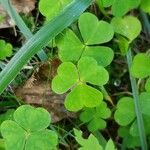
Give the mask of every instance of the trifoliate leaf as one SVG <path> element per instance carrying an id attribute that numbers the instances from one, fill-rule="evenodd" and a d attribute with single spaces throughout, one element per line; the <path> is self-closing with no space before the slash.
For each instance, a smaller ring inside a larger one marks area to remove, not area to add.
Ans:
<path id="1" fill-rule="evenodd" d="M 91 135 L 87 138 L 89 139 L 84 139 L 82 136 L 82 131 L 80 131 L 76 129 L 74 129 L 75 137 L 76 141 L 82 146 L 78 149 L 81 150 L 92 150 L 90 149 L 99 150 L 103 150 L 102 145 L 101 147 L 98 141 L 94 135 L 90 134 Z"/>
<path id="2" fill-rule="evenodd" d="M 149 76 L 150 76 L 150 68 L 149 70 L 150 66 L 150 57 L 145 53 L 140 53 L 138 54 L 134 57 L 133 62 L 131 68 L 131 72 L 132 76 L 136 77 L 137 78 L 145 78 Z"/>
<path id="3" fill-rule="evenodd" d="M 105 119 L 109 118 L 111 114 L 110 110 L 107 106 L 105 102 L 102 102 L 100 105 L 95 108 L 86 108 L 80 115 L 80 120 L 84 123 L 88 123 L 88 125 L 87 125 L 89 130 L 92 132 L 93 132 L 99 129 L 104 129 L 106 127 L 106 123 L 104 119 Z"/>
<path id="4" fill-rule="evenodd" d="M 84 107 L 94 107 L 98 106 L 101 102 L 103 98 L 102 93 L 96 89 L 92 87 L 86 85 L 86 82 L 88 82 L 95 85 L 101 85 L 105 84 L 108 80 L 108 74 L 106 70 L 101 66 L 98 66 L 96 61 L 93 58 L 89 57 L 82 57 L 79 61 L 76 67 L 73 63 L 69 62 L 65 62 L 60 65 L 58 69 L 58 75 L 53 79 L 52 83 L 52 87 L 53 91 L 60 94 L 65 92 L 71 89 L 71 92 L 66 96 L 65 103 L 66 108 L 71 111 L 77 111 L 83 108 Z"/>
<path id="5" fill-rule="evenodd" d="M 109 41 L 113 38 L 114 32 L 113 27 L 108 23 L 104 21 L 99 21 L 97 17 L 94 15 L 90 13 L 85 13 L 81 15 L 79 19 L 79 28 L 84 41 L 85 45 L 92 45 L 96 44 L 105 43 Z"/>
<path id="6" fill-rule="evenodd" d="M 150 78 L 148 79 L 147 80 L 145 86 L 146 91 L 149 92 L 150 92 Z"/>
<path id="7" fill-rule="evenodd" d="M 6 43 L 4 40 L 0 40 L 0 60 L 4 60 L 6 57 L 10 57 L 12 54 L 12 50 L 13 48 L 11 44 L 10 43 Z"/>
<path id="8" fill-rule="evenodd" d="M 142 0 L 140 6 L 141 9 L 145 12 L 150 14 L 150 0 Z"/>
<path id="9" fill-rule="evenodd" d="M 70 61 L 74 63 L 77 63 L 80 58 L 84 56 L 89 56 L 94 58 L 98 63 L 100 65 L 104 66 L 104 67 L 108 65 L 112 62 L 114 55 L 114 54 L 111 48 L 102 46 L 95 46 L 95 44 L 105 43 L 109 41 L 113 38 L 114 33 L 112 25 L 111 25 L 108 23 L 103 21 L 99 21 L 97 17 L 92 14 L 88 13 L 84 13 L 80 18 L 79 21 L 79 25 L 81 36 L 79 41 L 78 37 L 70 30 L 69 29 L 62 34 L 64 36 L 58 36 L 57 39 L 58 53 L 59 57 L 63 62 Z M 96 23 L 98 27 L 97 28 L 93 28 L 93 22 L 95 25 Z M 87 21 L 90 20 L 90 23 L 89 21 L 87 25 Z M 86 43 L 89 42 L 86 40 L 89 40 L 90 43 Z M 91 20 L 91 19 L 95 21 L 94 22 L 92 21 Z M 83 39 L 83 41 L 80 40 Z M 99 31 L 94 31 L 97 30 Z"/>
<path id="10" fill-rule="evenodd" d="M 39 10 L 42 15 L 46 17 L 47 21 L 51 20 L 52 19 L 56 16 L 62 11 L 64 7 L 68 5 L 72 0 L 56 0 L 58 1 L 54 0 L 40 0 L 39 3 Z"/>
<path id="11" fill-rule="evenodd" d="M 45 129 L 46 128 L 49 126 L 50 120 L 50 116 L 48 112 L 45 109 L 41 108 L 34 108 L 28 105 L 22 105 L 24 106 L 20 106 L 14 113 L 14 121 L 10 120 L 4 121 L 1 125 L 0 127 L 1 133 L 5 140 L 6 149 L 9 150 L 25 150 L 23 149 L 32 150 L 36 149 L 39 150 L 50 150 L 55 149 L 58 141 L 57 140 L 57 134 L 52 131 Z"/>
<path id="12" fill-rule="evenodd" d="M 99 86 L 103 85 L 107 83 L 109 79 L 109 75 L 107 71 L 104 67 L 100 66 L 99 67 L 96 61 L 97 60 L 95 60 L 90 57 L 83 57 L 83 58 L 79 60 L 78 65 L 79 74 L 80 78 L 80 81 L 85 82 L 87 82 L 95 85 L 99 85 Z"/>
<path id="13" fill-rule="evenodd" d="M 124 36 L 129 39 L 130 43 L 131 42 L 140 34 L 141 30 L 141 24 L 139 20 L 135 17 L 131 16 L 125 16 L 124 18 L 118 17 L 114 17 L 111 22 L 112 26 L 113 25 L 115 32 L 122 35 L 123 36 Z"/>
<path id="14" fill-rule="evenodd" d="M 140 4 L 140 0 L 114 0 L 112 7 L 112 12 L 114 16 L 119 16 L 120 17 L 124 15 L 129 11 L 132 9 L 136 8 Z"/>
<path id="15" fill-rule="evenodd" d="M 120 99 L 117 105 L 117 109 L 115 113 L 114 117 L 116 121 L 119 125 L 125 126 L 129 124 L 134 120 L 135 116 L 134 103 L 132 98 L 128 97 L 124 97 Z"/>
<path id="16" fill-rule="evenodd" d="M 101 92 L 96 89 L 84 84 L 80 84 L 78 85 L 66 96 L 65 103 L 65 107 L 70 111 L 77 111 L 83 108 L 84 107 L 91 107 L 89 108 L 95 107 L 100 104 L 103 98 L 103 96 Z"/>
<path id="17" fill-rule="evenodd" d="M 54 91 L 59 94 L 61 94 L 67 92 L 74 84 L 78 82 L 78 74 L 76 66 L 73 63 L 69 62 L 66 62 L 62 63 L 59 67 L 57 71 L 58 75 L 56 76 L 55 77 L 52 82 L 52 87 L 53 91 Z"/>

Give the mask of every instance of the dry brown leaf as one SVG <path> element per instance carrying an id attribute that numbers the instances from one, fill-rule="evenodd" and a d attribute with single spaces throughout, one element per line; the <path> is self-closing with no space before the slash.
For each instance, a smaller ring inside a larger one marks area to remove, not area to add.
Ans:
<path id="1" fill-rule="evenodd" d="M 28 14 L 29 13 L 35 8 L 35 0 L 10 0 L 12 5 L 15 7 L 17 12 L 20 13 Z M 0 16 L 4 18 L 2 22 L 0 22 L 0 29 L 2 28 L 6 28 L 13 27 L 15 24 L 14 23 L 10 18 L 7 13 L 0 4 Z"/>
<path id="2" fill-rule="evenodd" d="M 25 103 L 36 106 L 41 106 L 45 108 L 51 113 L 52 117 L 52 122 L 57 122 L 65 118 L 71 117 L 71 118 L 76 116 L 76 115 L 67 111 L 64 107 L 64 101 L 65 95 L 58 95 L 53 92 L 50 88 L 50 80 L 48 80 L 48 76 L 50 79 L 56 72 L 57 66 L 59 65 L 59 61 L 57 60 L 53 61 L 52 61 L 51 65 L 48 63 L 42 65 L 38 68 L 38 72 L 36 72 L 28 79 L 26 83 L 23 87 L 19 88 L 15 91 L 16 96 L 22 99 Z"/>

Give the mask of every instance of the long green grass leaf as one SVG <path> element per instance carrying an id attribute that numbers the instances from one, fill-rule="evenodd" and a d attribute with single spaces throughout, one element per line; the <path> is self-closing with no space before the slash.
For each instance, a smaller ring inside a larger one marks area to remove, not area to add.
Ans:
<path id="1" fill-rule="evenodd" d="M 28 39 L 29 39 L 33 36 L 31 32 L 24 22 L 20 16 L 16 11 L 12 5 L 10 4 L 9 0 L 0 0 L 0 2 L 5 9 L 8 13 L 12 20 L 13 20 L 20 30 L 27 40 Z M 42 50 L 37 53 L 37 54 L 41 61 L 43 61 L 47 60 L 47 56 L 45 52 Z"/>
<path id="2" fill-rule="evenodd" d="M 143 119 L 140 107 L 139 100 L 139 95 L 137 87 L 136 79 L 130 74 L 130 78 L 132 90 L 134 101 L 136 115 L 137 119 L 138 129 L 140 137 L 141 144 L 142 150 L 147 150 L 147 144 L 145 132 L 144 126 Z M 130 48 L 127 54 L 127 59 L 128 67 L 130 70 L 132 63 L 132 56 Z"/>
<path id="3" fill-rule="evenodd" d="M 37 32 L 33 37 L 28 40 L 26 44 L 22 47 L 10 61 L 0 74 L 0 94 L 4 91 L 8 84 L 16 77 L 18 73 L 22 68 L 28 61 L 33 55 L 34 55 L 51 40 L 62 31 L 67 27 L 80 16 L 81 13 L 91 4 L 92 0 L 75 0 L 69 4 L 60 14 L 51 21 L 48 23 Z"/>

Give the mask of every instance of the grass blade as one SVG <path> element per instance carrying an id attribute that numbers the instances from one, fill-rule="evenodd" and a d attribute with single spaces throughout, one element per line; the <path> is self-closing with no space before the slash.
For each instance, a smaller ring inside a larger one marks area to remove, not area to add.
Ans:
<path id="1" fill-rule="evenodd" d="M 28 61 L 33 55 L 34 55 L 52 39 L 67 27 L 80 16 L 81 13 L 91 4 L 92 0 L 75 0 L 69 4 L 60 14 L 51 21 L 48 23 L 37 32 L 33 37 L 28 40 L 26 44 L 22 47 L 10 61 L 0 74 L 0 94 L 4 91 L 8 84 L 16 77 L 18 73 L 22 68 Z"/>
<path id="2" fill-rule="evenodd" d="M 130 74 L 130 78 L 132 90 L 134 101 L 135 109 L 137 120 L 138 127 L 140 138 L 142 150 L 147 150 L 147 144 L 145 132 L 144 126 L 143 119 L 140 107 L 139 100 L 139 95 L 137 87 L 136 79 Z M 132 56 L 130 48 L 127 54 L 127 59 L 128 67 L 129 69 L 131 68 L 132 60 Z"/>
<path id="3" fill-rule="evenodd" d="M 31 32 L 24 22 L 20 16 L 16 11 L 12 5 L 11 5 L 9 0 L 0 0 L 0 2 L 5 9 L 8 13 L 12 20 L 13 20 L 20 30 L 25 37 L 27 39 L 31 38 L 33 36 Z M 47 56 L 45 52 L 42 50 L 37 53 L 37 54 L 40 60 L 43 61 L 47 60 Z"/>

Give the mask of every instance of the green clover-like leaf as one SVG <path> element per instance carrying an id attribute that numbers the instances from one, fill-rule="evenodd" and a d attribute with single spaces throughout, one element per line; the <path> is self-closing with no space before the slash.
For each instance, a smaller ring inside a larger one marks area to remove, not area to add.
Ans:
<path id="1" fill-rule="evenodd" d="M 81 15 L 79 19 L 79 28 L 84 41 L 84 44 L 87 45 L 91 45 L 105 43 L 109 41 L 113 38 L 114 32 L 114 31 L 111 25 L 108 23 L 104 21 L 99 21 L 97 17 L 94 15 L 90 13 L 85 13 Z"/>
<path id="2" fill-rule="evenodd" d="M 145 78 L 149 76 L 150 76 L 150 69 L 147 68 L 150 68 L 150 57 L 145 53 L 140 53 L 138 54 L 134 57 L 133 62 L 131 68 L 131 73 L 134 77 L 139 78 Z"/>
<path id="3" fill-rule="evenodd" d="M 95 15 L 88 13 L 83 13 L 79 19 L 79 27 L 83 41 L 79 40 L 79 39 L 72 30 L 68 30 L 64 32 L 63 36 L 59 35 L 56 41 L 59 51 L 59 55 L 60 59 L 64 62 L 65 61 L 77 62 L 81 57 L 85 56 L 89 56 L 95 58 L 99 65 L 105 66 L 109 65 L 113 59 L 114 55 L 114 54 L 111 48 L 103 46 L 95 46 L 95 44 L 99 44 L 108 42 L 109 41 L 113 38 L 114 32 L 112 25 L 104 21 L 99 21 L 97 17 Z M 93 29 L 93 24 L 96 27 L 94 28 Z M 90 23 L 89 21 L 90 19 Z"/>
<path id="4" fill-rule="evenodd" d="M 21 127 L 15 122 L 14 121 L 8 120 L 9 121 L 4 121 L 1 125 L 1 132 L 2 136 L 6 139 L 5 142 L 6 150 L 23 150 L 24 148 L 26 136 L 26 134 L 25 130 Z"/>
<path id="5" fill-rule="evenodd" d="M 103 85 L 107 83 L 109 79 L 109 75 L 107 71 L 104 67 L 100 66 L 99 67 L 96 61 L 97 60 L 91 59 L 91 57 L 83 57 L 83 58 L 79 60 L 78 65 L 78 67 L 80 79 L 82 82 L 86 82 L 96 85 Z"/>
<path id="6" fill-rule="evenodd" d="M 74 129 L 75 137 L 76 141 L 82 146 L 78 149 L 81 150 L 88 150 L 92 149 L 97 150 L 103 150 L 102 146 L 101 146 L 95 136 L 91 134 L 90 135 L 88 138 L 89 139 L 84 139 L 82 136 L 82 131 L 80 131 L 76 129 Z"/>
<path id="7" fill-rule="evenodd" d="M 135 116 L 134 104 L 133 99 L 129 97 L 124 97 L 120 99 L 117 105 L 117 109 L 115 113 L 114 117 L 117 123 L 123 126 L 125 126 L 131 123 L 134 119 L 136 115 Z"/>
<path id="8" fill-rule="evenodd" d="M 131 135 L 135 137 L 139 137 L 139 132 L 137 122 L 137 120 L 135 120 L 131 126 L 129 131 Z M 149 125 L 150 116 L 143 115 L 144 128 L 145 130 L 146 135 L 150 135 L 150 123 Z"/>
<path id="9" fill-rule="evenodd" d="M 106 123 L 104 119 L 106 119 L 110 117 L 111 113 L 110 109 L 107 106 L 105 102 L 102 102 L 100 105 L 95 108 L 86 108 L 85 111 L 83 111 L 80 115 L 80 120 L 85 123 L 88 123 L 88 129 L 92 132 L 93 132 L 99 129 L 104 129 L 106 127 Z"/>
<path id="10" fill-rule="evenodd" d="M 10 43 L 6 43 L 4 40 L 0 40 L 0 60 L 4 60 L 6 57 L 10 57 L 12 54 L 12 50 L 13 48 L 11 44 Z"/>
<path id="11" fill-rule="evenodd" d="M 103 98 L 103 96 L 101 92 L 85 84 L 81 84 L 77 85 L 66 97 L 65 102 L 65 107 L 70 111 L 78 111 L 82 109 L 84 107 L 95 107 L 100 104 Z"/>
<path id="12" fill-rule="evenodd" d="M 150 93 L 148 92 L 142 92 L 139 97 L 140 101 L 140 105 L 142 114 L 145 115 L 150 116 L 150 110 L 149 112 L 150 104 Z"/>
<path id="13" fill-rule="evenodd" d="M 140 34 L 141 30 L 141 24 L 139 20 L 135 17 L 131 16 L 125 16 L 124 18 L 118 17 L 114 17 L 111 22 L 111 23 L 113 26 L 116 33 L 120 34 L 125 37 L 128 38 L 129 42 L 131 42 Z"/>
<path id="14" fill-rule="evenodd" d="M 57 71 L 58 75 L 56 76 L 55 77 L 52 82 L 52 87 L 53 91 L 54 91 L 59 94 L 61 94 L 67 92 L 74 84 L 78 82 L 79 77 L 78 76 L 78 72 L 76 67 L 73 63 L 69 62 L 66 62 L 62 63 L 59 67 Z"/>
<path id="15" fill-rule="evenodd" d="M 119 16 L 119 17 L 124 15 L 129 11 L 132 9 L 136 8 L 140 4 L 140 0 L 114 0 L 112 7 L 112 12 L 114 16 Z"/>
<path id="16" fill-rule="evenodd" d="M 134 103 L 132 98 L 128 97 L 124 97 L 118 102 L 117 107 L 117 109 L 114 116 L 117 123 L 122 126 L 125 126 L 129 125 L 130 127 L 129 131 L 132 136 L 139 136 L 139 134 L 138 130 L 136 117 L 134 107 Z M 140 102 L 139 100 L 140 104 L 141 112 L 143 116 L 145 129 L 147 135 L 149 135 L 150 133 L 150 126 L 148 122 L 149 122 L 150 116 L 149 107 L 150 109 L 150 93 L 148 92 L 144 92 L 139 95 Z"/>
<path id="17" fill-rule="evenodd" d="M 65 62 L 60 65 L 58 69 L 58 75 L 53 79 L 52 83 L 52 87 L 53 91 L 59 94 L 65 93 L 66 92 L 70 89 L 71 89 L 71 93 L 70 93 L 66 96 L 65 103 L 66 108 L 71 111 L 77 111 L 83 108 L 84 107 L 94 107 L 98 105 L 99 105 L 103 98 L 102 93 L 94 88 L 86 85 L 86 82 L 96 85 L 102 86 L 103 85 L 107 83 L 109 78 L 108 72 L 102 66 L 98 66 L 97 61 L 90 57 L 82 57 L 79 61 L 76 67 L 73 63 L 69 62 Z"/>
<path id="18" fill-rule="evenodd" d="M 58 1 L 54 0 L 40 0 L 39 3 L 39 10 L 42 15 L 45 16 L 47 21 L 51 20 L 52 19 L 56 16 L 62 11 L 64 7 L 68 5 L 72 0 L 56 0 Z"/>
<path id="19" fill-rule="evenodd" d="M 22 105 L 24 106 L 20 106 L 14 113 L 14 121 L 10 120 L 7 120 L 2 123 L 0 127 L 0 129 L 1 133 L 5 140 L 6 150 L 25 150 L 23 149 L 30 150 L 48 150 L 53 149 L 56 147 L 57 143 L 57 136 L 55 132 L 45 129 L 46 128 L 49 126 L 50 122 L 50 116 L 48 112 L 45 109 L 41 108 L 34 108 L 28 105 Z"/>
<path id="20" fill-rule="evenodd" d="M 44 129 L 49 126 L 51 120 L 50 119 L 50 115 L 45 109 L 41 108 L 33 108 L 32 106 L 28 105 L 24 105 L 20 107 L 14 112 L 14 120 L 22 127 L 31 132 L 34 131 L 38 131 Z M 43 118 L 41 119 L 39 121 L 39 118 Z"/>

